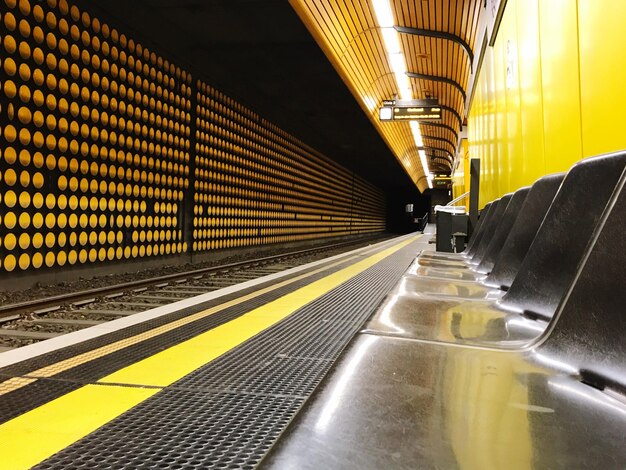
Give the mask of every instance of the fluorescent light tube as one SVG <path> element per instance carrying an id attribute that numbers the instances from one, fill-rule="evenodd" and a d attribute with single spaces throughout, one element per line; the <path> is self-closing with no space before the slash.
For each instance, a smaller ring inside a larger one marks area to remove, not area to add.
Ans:
<path id="1" fill-rule="evenodd" d="M 399 39 L 398 34 L 394 28 L 384 27 L 386 28 L 381 28 L 381 31 L 385 48 L 388 54 L 397 54 L 402 52 Z"/>
<path id="2" fill-rule="evenodd" d="M 394 19 L 389 0 L 372 0 L 374 10 L 378 24 L 381 28 L 392 27 L 394 26 Z"/>

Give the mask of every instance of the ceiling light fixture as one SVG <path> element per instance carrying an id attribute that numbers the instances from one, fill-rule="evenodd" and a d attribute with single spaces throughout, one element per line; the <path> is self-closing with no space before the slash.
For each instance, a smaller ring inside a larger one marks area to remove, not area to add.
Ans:
<path id="1" fill-rule="evenodd" d="M 389 63 L 395 78 L 398 92 L 398 97 L 402 100 L 409 100 L 413 99 L 413 94 L 407 71 L 406 61 L 401 46 L 399 37 L 397 32 L 394 28 L 394 17 L 391 7 L 390 0 L 372 0 L 372 3 L 377 23 L 381 30 L 386 53 L 388 57 Z M 410 122 L 410 124 L 416 146 L 420 148 L 424 146 L 419 126 L 417 122 Z M 432 188 L 431 175 L 424 150 L 418 150 L 424 174 L 427 176 L 429 187 Z"/>
<path id="2" fill-rule="evenodd" d="M 372 0 L 374 10 L 379 27 L 384 28 L 393 28 L 394 24 L 394 20 L 389 0 Z"/>
<path id="3" fill-rule="evenodd" d="M 429 169 L 425 151 L 422 149 L 424 144 L 419 125 L 417 121 L 411 121 L 409 124 L 411 128 L 416 146 L 419 148 L 418 152 L 423 170 L 424 174 L 428 178 L 429 187 L 432 188 L 431 180 L 432 176 Z"/>
<path id="4" fill-rule="evenodd" d="M 381 31 L 386 51 L 389 54 L 393 54 L 402 53 L 398 32 L 392 27 L 386 27 L 381 29 Z"/>
<path id="5" fill-rule="evenodd" d="M 402 49 L 398 33 L 394 28 L 394 21 L 393 14 L 389 0 L 372 0 L 374 11 L 379 28 L 380 26 L 384 45 L 391 69 L 394 74 L 397 87 L 397 93 L 400 98 L 404 100 L 412 99 L 412 88 L 408 77 L 406 74 L 407 70 L 406 61 Z"/>
<path id="6" fill-rule="evenodd" d="M 410 126 L 413 133 L 414 138 L 415 142 L 418 147 L 419 148 L 424 147 L 424 144 L 420 129 L 417 121 L 410 121 Z"/>

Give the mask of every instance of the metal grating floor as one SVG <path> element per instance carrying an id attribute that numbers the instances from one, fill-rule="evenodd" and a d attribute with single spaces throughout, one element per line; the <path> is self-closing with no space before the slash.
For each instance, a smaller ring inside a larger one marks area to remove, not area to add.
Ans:
<path id="1" fill-rule="evenodd" d="M 87 383 L 95 383 L 101 378 L 128 365 L 153 355 L 157 351 L 172 346 L 241 316 L 249 311 L 272 301 L 352 264 L 355 261 L 346 261 L 338 265 L 255 298 L 203 318 L 171 331 L 77 366 L 73 367 L 50 378 L 41 378 L 36 382 L 7 395 L 0 402 L 0 423 L 7 421 L 49 401 L 81 387 Z M 274 281 L 269 281 L 263 284 L 200 304 L 173 312 L 165 316 L 152 320 L 87 341 L 18 363 L 0 370 L 0 391 L 4 382 L 15 377 L 39 377 L 30 372 L 63 360 L 69 360 L 83 353 L 169 323 L 206 309 L 240 297 L 259 289 L 272 285 Z"/>
<path id="2" fill-rule="evenodd" d="M 328 371 L 341 352 L 404 272 L 415 255 L 416 243 L 412 243 L 318 299 L 305 306 L 281 322 L 167 388 L 36 467 L 41 469 L 64 468 L 252 468 L 257 465 Z"/>

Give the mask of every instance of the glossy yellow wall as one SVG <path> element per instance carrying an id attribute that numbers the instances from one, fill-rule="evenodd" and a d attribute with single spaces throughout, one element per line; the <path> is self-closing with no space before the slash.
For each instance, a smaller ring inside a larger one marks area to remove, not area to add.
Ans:
<path id="1" fill-rule="evenodd" d="M 461 139 L 461 153 L 463 157 L 456 170 L 453 179 L 453 199 L 456 199 L 468 191 L 470 186 L 470 170 L 469 147 L 468 139 Z M 469 203 L 469 196 L 459 200 L 455 205 L 458 206 L 464 206 L 468 207 Z"/>
<path id="2" fill-rule="evenodd" d="M 567 170 L 580 159 L 604 153 L 626 149 L 626 134 L 622 129 L 622 110 L 626 102 L 626 89 L 623 78 L 626 74 L 626 60 L 623 55 L 626 45 L 626 2 L 618 0 L 508 0 L 495 44 L 486 50 L 468 119 L 470 158 L 481 158 L 480 206 L 506 193 L 532 183 L 542 175 Z"/>

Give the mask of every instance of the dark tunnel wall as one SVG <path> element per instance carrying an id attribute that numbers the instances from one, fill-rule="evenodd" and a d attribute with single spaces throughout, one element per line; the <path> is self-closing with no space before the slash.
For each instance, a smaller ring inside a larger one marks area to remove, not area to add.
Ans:
<path id="1" fill-rule="evenodd" d="M 383 231 L 385 227 L 385 200 L 378 189 L 286 133 L 120 31 L 63 0 L 34 1 L 6 0 L 0 2 L 2 51 L 1 58 L 0 217 L 0 272 L 41 270 L 215 250 Z"/>
<path id="2" fill-rule="evenodd" d="M 416 187 L 414 190 L 397 191 L 387 196 L 387 227 L 388 231 L 396 233 L 406 233 L 418 230 L 420 226 L 416 221 L 417 218 L 422 218 L 431 211 L 431 198 L 432 190 L 428 190 L 420 194 Z M 406 209 L 407 204 L 413 205 L 413 213 L 407 213 Z"/>

